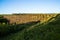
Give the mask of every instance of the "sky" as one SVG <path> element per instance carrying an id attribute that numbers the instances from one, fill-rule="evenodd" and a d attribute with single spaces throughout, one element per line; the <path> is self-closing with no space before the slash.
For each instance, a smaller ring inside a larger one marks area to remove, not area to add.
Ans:
<path id="1" fill-rule="evenodd" d="M 60 11 L 60 0 L 0 0 L 0 14 L 5 14 L 18 13 L 59 13 Z"/>

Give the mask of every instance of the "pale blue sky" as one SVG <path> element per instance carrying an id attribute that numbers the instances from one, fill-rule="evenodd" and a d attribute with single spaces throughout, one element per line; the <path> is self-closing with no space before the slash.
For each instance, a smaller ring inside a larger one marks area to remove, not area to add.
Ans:
<path id="1" fill-rule="evenodd" d="M 3 13 L 3 14 L 6 13 L 56 13 L 60 12 L 60 0 L 0 0 L 0 14 Z"/>

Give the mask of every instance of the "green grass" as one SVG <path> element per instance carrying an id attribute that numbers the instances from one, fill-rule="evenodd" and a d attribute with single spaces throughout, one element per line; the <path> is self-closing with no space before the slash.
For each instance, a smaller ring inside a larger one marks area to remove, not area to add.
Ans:
<path id="1" fill-rule="evenodd" d="M 0 25 L 0 33 L 3 33 L 2 34 L 2 36 L 0 36 L 0 40 L 60 40 L 60 15 L 58 15 L 55 19 L 55 20 L 51 22 L 47 22 L 47 24 L 43 23 L 45 24 L 40 24 L 40 22 L 36 23 L 37 22 L 30 22 L 25 24 L 11 25 Z M 31 27 L 33 26 L 34 26 L 34 27 L 32 28 L 33 29 L 27 30 L 28 29 Z M 37 25 L 35 24 L 39 24 Z M 35 25 L 37 26 L 35 26 L 34 25 Z M 3 36 L 3 34 L 4 34 L 4 35 Z M 6 35 L 5 36 L 5 34 L 6 34 Z M 0 34 L 0 35 L 1 35 L 1 34 Z"/>
<path id="2" fill-rule="evenodd" d="M 24 36 L 25 40 L 60 40 L 60 16 L 58 16 L 55 21 L 49 22 L 48 24 L 44 25 L 43 26 L 39 25 L 32 29 L 28 31 L 26 31 Z M 58 17 L 59 17 L 59 18 L 58 19 Z"/>
<path id="3" fill-rule="evenodd" d="M 24 37 L 23 36 L 25 35 L 23 35 L 25 31 L 25 29 L 26 29 L 33 25 L 38 24 L 35 22 L 30 22 L 28 23 L 20 24 L 14 25 L 2 24 L 0 24 L 0 40 L 22 40 Z M 19 38 L 20 39 L 18 39 L 18 38 Z"/>

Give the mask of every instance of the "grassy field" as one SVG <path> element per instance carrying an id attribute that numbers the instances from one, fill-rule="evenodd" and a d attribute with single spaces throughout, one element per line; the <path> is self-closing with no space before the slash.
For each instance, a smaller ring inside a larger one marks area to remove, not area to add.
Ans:
<path id="1" fill-rule="evenodd" d="M 22 23 L 22 24 L 10 25 L 10 24 L 0 24 L 0 40 L 60 40 L 60 14 L 58 14 L 57 16 L 53 17 L 50 19 L 48 21 L 42 24 L 39 22 L 38 21 L 32 21 L 32 22 Z M 52 20 L 53 18 L 54 20 Z M 52 20 L 52 21 L 51 20 Z"/>

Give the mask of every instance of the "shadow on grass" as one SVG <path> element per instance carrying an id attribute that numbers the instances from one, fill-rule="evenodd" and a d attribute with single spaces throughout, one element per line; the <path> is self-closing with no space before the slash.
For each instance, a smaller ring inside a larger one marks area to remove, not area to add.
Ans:
<path id="1" fill-rule="evenodd" d="M 21 24 L 11 25 L 5 24 L 7 25 L 0 25 L 0 37 L 4 37 L 8 35 L 13 34 L 20 31 L 24 30 L 24 29 L 29 27 L 38 23 L 40 21 L 34 21 L 32 22 L 25 23 Z"/>

